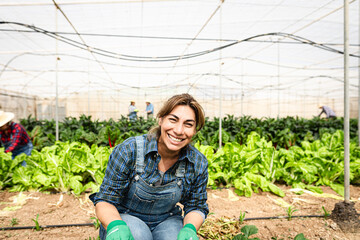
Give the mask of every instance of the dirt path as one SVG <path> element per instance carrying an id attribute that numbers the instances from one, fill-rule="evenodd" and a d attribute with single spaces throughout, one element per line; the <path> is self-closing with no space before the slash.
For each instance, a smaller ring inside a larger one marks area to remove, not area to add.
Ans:
<path id="1" fill-rule="evenodd" d="M 285 186 L 280 186 L 286 193 L 285 197 L 281 198 L 269 193 L 263 192 L 258 193 L 249 198 L 237 196 L 231 189 L 215 190 L 208 190 L 208 201 L 210 212 L 206 223 L 199 233 L 203 239 L 230 239 L 235 234 L 240 233 L 240 228 L 246 225 L 255 225 L 259 230 L 257 234 L 252 236 L 264 239 L 292 239 L 301 232 L 308 239 L 334 240 L 332 239 L 351 240 L 360 239 L 360 230 L 354 233 L 343 231 L 339 224 L 329 218 L 327 219 L 317 217 L 299 218 L 295 216 L 324 215 L 323 207 L 327 212 L 331 213 L 336 203 L 342 202 L 342 198 L 329 188 L 323 187 L 324 194 L 318 195 L 308 192 L 298 195 Z M 95 217 L 93 204 L 88 200 L 88 193 L 77 197 L 66 194 L 48 194 L 35 192 L 12 193 L 5 191 L 0 193 L 0 227 L 10 227 L 16 222 L 16 226 L 35 226 L 35 221 L 38 213 L 38 221 L 40 225 L 82 224 L 86 223 L 91 226 L 45 228 L 39 232 L 31 229 L 19 230 L 6 230 L 0 232 L 0 239 L 64 239 L 71 240 L 94 239 L 98 238 L 98 232 L 92 224 L 95 220 L 90 217 Z M 360 214 L 360 186 L 351 186 L 350 192 L 356 211 Z M 247 220 L 251 218 L 287 216 L 287 211 L 290 207 L 295 210 L 291 222 L 285 218 L 267 220 Z M 245 220 L 241 225 L 238 220 L 241 213 L 245 213 Z"/>

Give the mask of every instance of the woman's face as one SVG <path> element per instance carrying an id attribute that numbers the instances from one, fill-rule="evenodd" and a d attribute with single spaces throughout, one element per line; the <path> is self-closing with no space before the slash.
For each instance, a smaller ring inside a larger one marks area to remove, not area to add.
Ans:
<path id="1" fill-rule="evenodd" d="M 161 133 L 159 141 L 159 150 L 165 151 L 176 152 L 178 153 L 181 149 L 191 142 L 192 138 L 196 132 L 196 128 L 195 113 L 192 108 L 186 105 L 178 105 L 166 116 L 159 119 L 159 124 L 161 127 Z"/>
<path id="2" fill-rule="evenodd" d="M 9 127 L 9 123 L 6 123 L 6 124 L 0 127 L 0 131 L 6 131 Z"/>

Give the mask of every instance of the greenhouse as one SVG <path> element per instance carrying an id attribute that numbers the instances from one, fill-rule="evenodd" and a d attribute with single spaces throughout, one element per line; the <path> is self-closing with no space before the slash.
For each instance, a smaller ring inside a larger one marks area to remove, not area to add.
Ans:
<path id="1" fill-rule="evenodd" d="M 198 239 L 360 239 L 360 149 L 359 145 L 360 23 L 360 0 L 277 1 L 207 0 L 6 0 L 0 2 L 0 114 L 13 113 L 3 124 L 18 123 L 25 129 L 33 146 L 31 153 L 16 156 L 7 149 L 5 131 L 1 125 L 0 166 L 0 239 L 100 239 L 99 230 L 108 225 L 96 213 L 90 195 L 100 191 L 111 154 L 116 147 L 151 131 L 170 114 L 160 115 L 168 99 L 175 95 L 190 94 L 204 110 L 204 126 L 191 137 L 188 144 L 207 158 L 208 176 L 206 188 L 209 211 L 202 225 L 194 226 Z M 192 106 L 195 116 L 194 123 L 199 124 L 198 111 Z M 135 120 L 128 114 L 131 108 L 136 109 Z M 169 169 L 165 167 L 164 179 L 171 178 Z M 147 114 L 148 102 L 154 107 L 151 115 Z M 183 196 L 180 204 L 191 202 Z M 329 116 L 324 110 L 329 108 L 333 111 Z M 181 207 L 186 212 L 187 204 Z"/>

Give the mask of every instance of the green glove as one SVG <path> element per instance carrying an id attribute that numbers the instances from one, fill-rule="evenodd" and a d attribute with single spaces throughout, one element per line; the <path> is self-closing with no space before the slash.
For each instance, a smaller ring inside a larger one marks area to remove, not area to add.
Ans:
<path id="1" fill-rule="evenodd" d="M 134 240 L 134 239 L 131 232 L 129 228 L 124 221 L 120 220 L 114 220 L 108 225 L 107 230 L 106 240 Z"/>
<path id="2" fill-rule="evenodd" d="M 197 236 L 196 229 L 194 225 L 190 223 L 188 223 L 181 229 L 177 237 L 177 240 L 199 240 L 199 238 Z"/>

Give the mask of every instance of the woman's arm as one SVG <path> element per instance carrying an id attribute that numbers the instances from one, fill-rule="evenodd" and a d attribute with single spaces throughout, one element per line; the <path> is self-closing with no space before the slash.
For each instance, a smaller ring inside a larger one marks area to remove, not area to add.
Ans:
<path id="1" fill-rule="evenodd" d="M 185 217 L 183 223 L 184 226 L 189 223 L 193 224 L 198 231 L 199 229 L 203 223 L 204 220 L 202 216 L 197 212 L 193 211 L 194 212 L 189 212 Z"/>
<path id="2" fill-rule="evenodd" d="M 115 220 L 122 220 L 119 213 L 114 205 L 111 204 L 107 202 L 98 202 L 95 207 L 95 210 L 97 217 L 102 224 L 106 230 L 109 223 Z"/>

